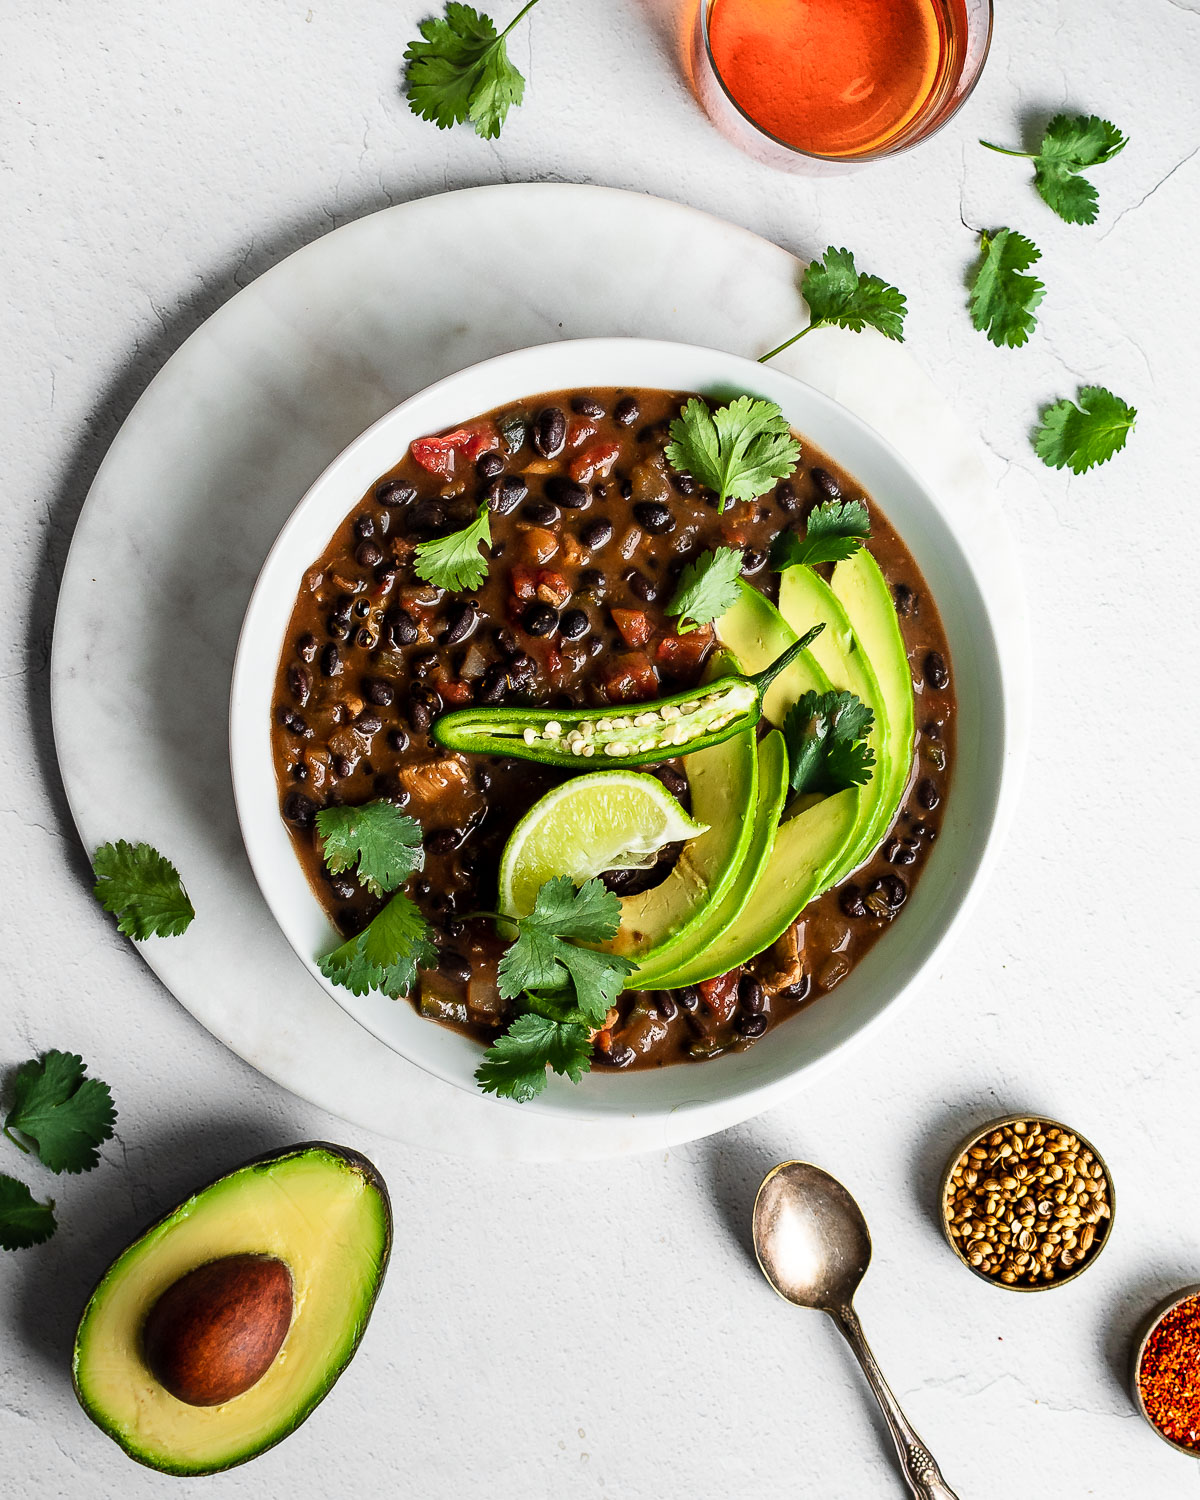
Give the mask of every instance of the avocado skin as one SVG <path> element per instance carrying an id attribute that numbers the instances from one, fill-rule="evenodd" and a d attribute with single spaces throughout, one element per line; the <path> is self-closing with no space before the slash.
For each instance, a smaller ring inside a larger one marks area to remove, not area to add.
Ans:
<path id="1" fill-rule="evenodd" d="M 226 1471 L 253 1460 L 291 1435 L 319 1406 L 356 1354 L 373 1312 L 389 1266 L 394 1234 L 393 1208 L 386 1184 L 375 1164 L 354 1149 L 323 1141 L 308 1141 L 270 1151 L 237 1164 L 202 1184 L 157 1218 L 148 1223 L 108 1265 L 88 1296 L 78 1322 L 72 1364 L 72 1385 L 79 1404 L 90 1420 L 134 1461 L 157 1472 L 180 1477 L 194 1477 Z M 244 1170 L 264 1167 L 311 1153 L 320 1153 L 338 1158 L 359 1174 L 378 1195 L 383 1212 L 385 1229 L 378 1274 L 361 1316 L 358 1330 L 343 1360 L 331 1368 L 303 1408 L 265 1440 L 261 1446 L 226 1463 L 201 1466 L 155 1461 L 135 1449 L 114 1431 L 83 1390 L 78 1379 L 78 1335 L 94 1302 L 102 1295 L 110 1273 L 124 1254 L 148 1235 L 172 1220 L 188 1202 L 208 1192 L 233 1174 Z"/>

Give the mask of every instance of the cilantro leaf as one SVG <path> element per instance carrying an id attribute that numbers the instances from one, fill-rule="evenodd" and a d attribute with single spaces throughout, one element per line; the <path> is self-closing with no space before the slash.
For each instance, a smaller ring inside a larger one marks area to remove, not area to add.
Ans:
<path id="1" fill-rule="evenodd" d="M 429 928 L 416 904 L 401 891 L 394 896 L 361 932 L 318 960 L 318 968 L 326 978 L 360 996 L 376 989 L 394 999 L 400 999 L 410 991 L 419 968 L 430 966 L 437 956 L 429 939 Z"/>
<path id="2" fill-rule="evenodd" d="M 674 593 L 664 612 L 669 616 L 678 616 L 677 632 L 681 635 L 719 618 L 738 600 L 740 578 L 744 557 L 741 548 L 721 547 L 700 555 L 683 569 Z"/>
<path id="3" fill-rule="evenodd" d="M 97 879 L 94 892 L 104 909 L 118 916 L 118 931 L 139 941 L 154 936 L 182 935 L 196 914 L 175 866 L 145 842 L 134 845 L 120 839 L 96 849 L 92 862 Z"/>
<path id="4" fill-rule="evenodd" d="M 41 1162 L 55 1173 L 78 1173 L 93 1169 L 99 1162 L 98 1146 L 112 1136 L 116 1113 L 108 1086 L 99 1079 L 85 1077 L 85 1065 L 78 1055 L 51 1050 L 21 1066 L 13 1082 L 13 1103 L 4 1122 L 4 1133 L 23 1150 L 28 1149 L 14 1133 L 33 1143 Z"/>
<path id="5" fill-rule="evenodd" d="M 0 1174 L 0 1250 L 13 1250 L 30 1247 L 45 1242 L 53 1235 L 57 1226 L 53 1213 L 54 1203 L 44 1204 L 35 1200 L 26 1185 L 6 1174 Z"/>
<path id="6" fill-rule="evenodd" d="M 748 501 L 758 498 L 777 480 L 789 476 L 800 457 L 800 446 L 776 402 L 744 395 L 713 412 L 703 399 L 692 397 L 669 426 L 671 441 L 664 450 L 668 463 L 679 472 L 686 472 L 719 495 L 718 509 L 723 512 L 729 499 Z"/>
<path id="7" fill-rule="evenodd" d="M 858 271 L 851 251 L 830 246 L 826 251 L 824 261 L 814 260 L 807 267 L 801 283 L 801 291 L 809 308 L 810 320 L 807 326 L 760 358 L 758 362 L 766 362 L 815 329 L 833 325 L 858 333 L 869 325 L 892 341 L 903 341 L 904 321 L 907 315 L 906 299 L 898 289 L 873 275 Z"/>
<path id="8" fill-rule="evenodd" d="M 1045 285 L 1035 277 L 1021 274 L 1041 258 L 1041 252 L 1028 238 L 1008 228 L 1000 228 L 992 234 L 985 232 L 980 235 L 981 257 L 971 288 L 970 304 L 973 326 L 998 347 L 1022 347 L 1038 322 L 1033 312 L 1045 295 Z"/>
<path id="9" fill-rule="evenodd" d="M 419 543 L 415 550 L 414 568 L 418 576 L 425 581 L 452 592 L 478 589 L 487 575 L 489 559 L 478 552 L 480 544 L 490 548 L 491 542 L 489 506 L 485 500 L 479 507 L 476 520 L 466 527 L 449 535 Z"/>
<path id="10" fill-rule="evenodd" d="M 832 793 L 870 780 L 875 762 L 874 752 L 865 742 L 874 725 L 874 714 L 853 693 L 834 691 L 820 694 L 809 690 L 788 712 L 783 728 L 789 755 L 789 782 L 793 793 Z"/>
<path id="11" fill-rule="evenodd" d="M 505 38 L 538 0 L 531 0 L 499 35 L 491 18 L 456 0 L 449 0 L 443 18 L 429 18 L 419 25 L 422 40 L 411 41 L 404 55 L 410 110 L 443 129 L 469 120 L 480 137 L 487 140 L 499 136 L 510 108 L 521 105 L 526 80 L 508 58 Z"/>
<path id="12" fill-rule="evenodd" d="M 542 1092 L 547 1085 L 547 1067 L 577 1083 L 590 1068 L 591 1041 L 587 1029 L 580 1024 L 559 1022 L 531 1013 L 520 1016 L 489 1048 L 475 1074 L 482 1091 L 513 1099 L 517 1102 L 527 1102 Z"/>
<path id="13" fill-rule="evenodd" d="M 316 825 L 322 840 L 324 861 L 332 873 L 339 874 L 357 865 L 357 878 L 366 889 L 378 897 L 398 889 L 423 862 L 421 825 L 417 820 L 402 813 L 395 803 L 382 799 L 356 807 L 336 806 L 323 809 L 316 814 Z"/>
<path id="14" fill-rule="evenodd" d="M 1137 410 L 1103 387 L 1088 386 L 1079 388 L 1079 406 L 1065 398 L 1051 405 L 1043 414 L 1042 424 L 1034 435 L 1034 449 L 1047 466 L 1059 469 L 1069 466 L 1078 476 L 1096 465 L 1106 462 L 1122 449 L 1136 422 Z"/>
<path id="15" fill-rule="evenodd" d="M 626 958 L 575 946 L 569 938 L 592 944 L 614 937 L 620 922 L 620 899 L 594 877 L 577 890 L 568 876 L 558 876 L 544 883 L 538 890 L 533 911 L 522 918 L 503 918 L 518 927 L 518 936 L 500 959 L 498 974 L 499 992 L 503 999 L 515 999 L 531 989 L 557 991 L 573 985 L 577 1007 L 590 1025 L 601 1026 L 625 979 L 637 966 Z"/>
<path id="16" fill-rule="evenodd" d="M 772 546 L 770 561 L 772 568 L 779 571 L 791 566 L 836 562 L 850 558 L 870 535 L 869 511 L 864 500 L 856 499 L 823 502 L 810 512 L 806 521 L 806 534 L 803 540 L 794 532 L 789 530 L 779 534 Z"/>
<path id="17" fill-rule="evenodd" d="M 1023 152 L 1001 147 L 986 141 L 979 142 L 988 149 L 1006 155 L 1031 159 L 1034 163 L 1034 184 L 1047 205 L 1066 222 L 1076 224 L 1094 224 L 1098 211 L 1098 193 L 1091 182 L 1078 175 L 1082 170 L 1104 164 L 1121 151 L 1129 141 L 1114 124 L 1096 116 L 1059 114 L 1049 122 L 1036 152 Z"/>

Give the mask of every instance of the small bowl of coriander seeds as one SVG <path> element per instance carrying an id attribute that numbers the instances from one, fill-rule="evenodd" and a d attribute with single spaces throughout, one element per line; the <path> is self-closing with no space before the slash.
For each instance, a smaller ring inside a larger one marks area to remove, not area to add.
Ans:
<path id="1" fill-rule="evenodd" d="M 1095 1262 L 1110 1237 L 1116 1200 L 1106 1164 L 1089 1141 L 1059 1122 L 1031 1113 L 996 1119 L 972 1133 L 953 1153 L 941 1183 L 940 1212 L 944 1234 L 958 1258 L 983 1281 L 1015 1291 L 1041 1291 L 1070 1282 Z"/>

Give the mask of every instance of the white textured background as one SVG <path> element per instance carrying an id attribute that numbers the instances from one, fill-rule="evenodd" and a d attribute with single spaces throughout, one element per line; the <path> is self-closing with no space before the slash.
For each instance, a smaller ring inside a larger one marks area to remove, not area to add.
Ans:
<path id="1" fill-rule="evenodd" d="M 2 321 L 0 751 L 5 976 L 0 1070 L 49 1045 L 78 1049 L 112 1085 L 122 1116 L 100 1171 L 56 1181 L 9 1150 L 3 1163 L 58 1199 L 61 1231 L 47 1247 L 0 1259 L 0 1497 L 131 1497 L 195 1491 L 231 1496 L 620 1497 L 632 1500 L 855 1500 L 903 1493 L 858 1375 L 822 1320 L 779 1304 L 748 1263 L 742 1236 L 754 1185 L 774 1158 L 807 1155 L 844 1178 L 871 1218 L 877 1255 L 859 1307 L 883 1365 L 963 1500 L 1025 1495 L 1174 1497 L 1195 1494 L 1199 1473 L 1140 1426 L 1123 1385 L 1132 1328 L 1150 1302 L 1200 1275 L 1196 981 L 1200 944 L 1194 719 L 1198 681 L 1195 238 L 1200 228 L 1200 4 L 1195 0 L 1000 0 L 994 55 L 965 114 L 919 152 L 830 183 L 790 179 L 747 161 L 710 128 L 680 78 L 673 0 L 545 0 L 512 44 L 530 90 L 497 144 L 416 121 L 397 92 L 401 55 L 426 7 L 411 0 L 30 0 L 5 6 L 0 83 Z M 907 1018 L 785 1108 L 717 1139 L 659 1157 L 583 1167 L 475 1167 L 398 1147 L 308 1108 L 227 1054 L 169 998 L 92 902 L 56 776 L 48 720 L 48 645 L 58 577 L 74 521 L 102 452 L 148 380 L 188 333 L 236 289 L 324 230 L 389 203 L 458 185 L 533 178 L 637 187 L 720 213 L 807 255 L 836 240 L 910 294 L 910 345 L 982 435 L 1023 552 L 1036 647 L 1034 742 L 1014 835 L 968 929 Z M 265 1147 L 316 1135 L 346 1140 L 378 1160 L 395 1198 L 398 1237 L 388 1286 L 359 1358 L 305 1429 L 251 1467 L 206 1481 L 173 1481 L 135 1469 L 76 1410 L 66 1370 L 71 1329 L 89 1282 L 140 1223 L 208 1173 Z M 1094 1272 L 1055 1296 L 1012 1298 L 973 1281 L 940 1245 L 933 1217 L 935 1179 L 954 1137 L 986 1113 L 1031 1105 L 1089 1132 L 1109 1158 L 1121 1199 L 1115 1240 Z M 1033 194 L 1025 167 L 979 150 L 979 134 L 1013 143 L 1062 106 L 1109 114 L 1134 138 L 1120 159 L 1095 174 L 1103 207 L 1095 229 L 1061 225 Z M 961 282 L 975 242 L 965 225 L 1021 227 L 1043 248 L 1048 295 L 1038 336 L 1021 352 L 997 351 L 969 327 Z M 1039 405 L 1081 382 L 1108 383 L 1142 412 L 1127 454 L 1081 480 L 1042 470 L 1027 442 Z"/>

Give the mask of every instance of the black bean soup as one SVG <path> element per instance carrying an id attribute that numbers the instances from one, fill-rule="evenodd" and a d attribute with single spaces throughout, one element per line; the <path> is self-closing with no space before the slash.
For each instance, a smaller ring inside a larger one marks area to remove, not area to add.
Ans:
<path id="1" fill-rule="evenodd" d="M 679 636 L 664 611 L 682 567 L 700 552 L 723 544 L 744 548 L 744 576 L 774 600 L 778 578 L 766 566 L 771 542 L 784 528 L 800 528 L 812 505 L 838 495 L 869 500 L 872 551 L 893 591 L 916 687 L 916 738 L 912 775 L 900 813 L 876 854 L 850 878 L 809 905 L 785 937 L 738 972 L 687 990 L 624 994 L 616 1021 L 597 1037 L 596 1064 L 625 1068 L 701 1059 L 743 1047 L 842 980 L 903 908 L 937 837 L 953 756 L 955 702 L 943 625 L 916 564 L 886 518 L 849 476 L 806 440 L 795 474 L 755 502 L 732 503 L 718 515 L 715 496 L 664 460 L 668 425 L 688 396 L 653 389 L 554 392 L 495 412 L 456 431 L 457 452 L 443 464 L 436 447 L 418 464 L 412 451 L 361 500 L 307 574 L 291 619 L 277 678 L 273 740 L 282 813 L 315 893 L 342 934 L 357 933 L 382 905 L 352 879 L 326 871 L 315 834 L 314 815 L 324 806 L 389 797 L 419 820 L 425 831 L 425 867 L 407 886 L 431 925 L 440 960 L 421 977 L 412 999 L 422 1013 L 489 1041 L 510 1019 L 495 982 L 502 945 L 490 922 L 463 915 L 495 904 L 499 858 L 512 829 L 531 804 L 569 774 L 525 761 L 459 756 L 432 743 L 429 728 L 438 713 L 468 704 L 594 705 L 643 701 L 693 686 L 714 644 L 710 628 Z M 451 595 L 416 578 L 411 561 L 416 543 L 469 525 L 484 496 L 491 508 L 492 560 L 484 585 L 475 594 Z M 652 871 L 612 872 L 605 881 L 622 895 L 664 879 L 677 846 Z M 689 792 L 680 760 L 650 769 L 686 806 Z"/>

